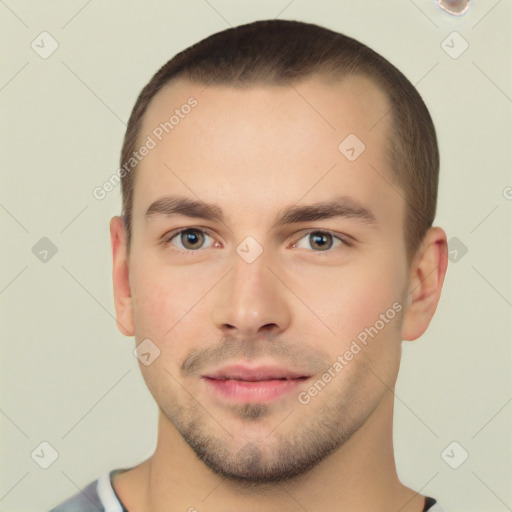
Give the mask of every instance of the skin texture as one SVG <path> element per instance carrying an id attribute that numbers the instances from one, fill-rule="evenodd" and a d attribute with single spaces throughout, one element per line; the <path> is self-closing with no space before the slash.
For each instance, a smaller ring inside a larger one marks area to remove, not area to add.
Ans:
<path id="1" fill-rule="evenodd" d="M 291 87 L 208 87 L 179 80 L 163 89 L 150 104 L 141 130 L 141 141 L 193 95 L 198 105 L 141 161 L 137 169 L 134 198 L 132 242 L 128 255 L 123 221 L 117 216 L 111 222 L 115 303 L 119 328 L 138 343 L 149 338 L 161 352 L 150 366 L 140 363 L 141 373 L 160 410 L 156 452 L 142 464 L 114 478 L 114 488 L 130 511 L 208 510 L 325 511 L 351 510 L 421 512 L 424 498 L 401 484 L 396 474 L 392 440 L 393 392 L 400 364 L 402 340 L 414 340 L 425 331 L 437 306 L 447 265 L 445 232 L 431 227 L 412 262 L 408 262 L 403 232 L 404 202 L 394 186 L 387 159 L 390 132 L 389 115 L 370 131 L 389 109 L 385 96 L 370 81 L 356 76 L 335 84 L 316 76 Z M 242 362 L 253 364 L 277 364 L 312 375 L 292 392 L 266 403 L 234 403 L 210 391 L 201 376 L 222 364 Z M 335 199 L 343 196 L 372 213 L 375 222 L 345 216 L 274 226 L 285 207 Z M 145 216 L 152 202 L 173 194 L 218 205 L 225 215 L 222 221 L 158 214 Z M 373 326 L 394 305 L 399 310 L 368 342 L 307 404 L 299 403 L 298 392 L 308 390 L 366 328 Z M 367 148 L 353 163 L 337 149 L 347 134 L 356 134 Z M 185 249 L 183 237 L 163 236 L 178 228 L 197 228 L 207 232 L 194 249 Z M 248 264 L 235 249 L 249 235 L 264 249 L 256 260 Z M 308 235 L 319 230 L 332 232 L 337 238 L 323 238 L 323 247 Z"/>

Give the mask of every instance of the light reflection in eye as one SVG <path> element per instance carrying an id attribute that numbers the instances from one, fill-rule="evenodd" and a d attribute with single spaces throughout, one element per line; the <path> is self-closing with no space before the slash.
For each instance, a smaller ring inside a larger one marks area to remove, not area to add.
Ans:
<path id="1" fill-rule="evenodd" d="M 214 238 L 204 230 L 199 228 L 182 228 L 169 233 L 164 240 L 165 245 L 170 244 L 183 251 L 196 252 L 201 249 L 206 249 L 212 247 L 215 243 Z M 328 231 L 322 230 L 311 230 L 303 235 L 298 241 L 293 244 L 293 248 L 310 249 L 314 252 L 326 252 L 341 245 L 350 245 L 341 238 Z"/>
<path id="2" fill-rule="evenodd" d="M 315 230 L 317 231 L 310 231 L 295 244 L 294 243 L 294 247 L 305 248 L 317 248 L 320 250 L 314 252 L 324 252 L 334 247 L 337 247 L 345 242 L 328 231 Z M 300 245 L 303 240 L 305 241 L 305 244 Z"/>
<path id="3" fill-rule="evenodd" d="M 175 232 L 171 237 L 167 238 L 167 242 L 172 244 L 182 250 L 189 250 L 194 251 L 200 249 L 209 248 L 203 246 L 206 238 L 210 238 L 213 242 L 213 238 L 203 230 L 195 228 L 185 228 L 178 232 Z"/>

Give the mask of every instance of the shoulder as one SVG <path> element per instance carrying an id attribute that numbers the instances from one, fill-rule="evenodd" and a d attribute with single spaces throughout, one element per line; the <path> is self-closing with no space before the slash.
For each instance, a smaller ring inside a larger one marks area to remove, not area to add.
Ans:
<path id="1" fill-rule="evenodd" d="M 50 510 L 49 512 L 105 512 L 105 509 L 99 497 L 97 489 L 99 479 L 90 483 L 83 489 Z"/>
<path id="2" fill-rule="evenodd" d="M 447 512 L 442 506 L 439 502 L 432 498 L 427 498 L 426 505 L 424 512 Z"/>
<path id="3" fill-rule="evenodd" d="M 90 483 L 84 488 L 73 495 L 48 512 L 128 512 L 119 499 L 113 488 L 111 479 L 115 474 L 126 471 L 128 469 L 122 468 L 103 473 L 97 480 Z"/>

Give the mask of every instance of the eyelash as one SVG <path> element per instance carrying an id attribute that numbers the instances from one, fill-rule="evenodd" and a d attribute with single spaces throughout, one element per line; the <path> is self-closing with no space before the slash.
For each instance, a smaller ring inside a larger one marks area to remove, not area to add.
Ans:
<path id="1" fill-rule="evenodd" d="M 162 242 L 166 247 L 171 244 L 173 239 L 182 233 L 188 231 L 198 231 L 212 238 L 214 238 L 210 231 L 206 229 L 197 227 L 186 227 L 177 229 L 165 234 L 162 238 Z M 344 237 L 339 236 L 330 230 L 320 229 L 312 229 L 301 233 L 301 237 L 293 244 L 295 246 L 301 240 L 312 233 L 328 234 L 345 246 L 350 247 L 351 243 Z M 189 249 L 183 249 L 175 247 L 179 251 L 188 254 L 199 252 L 204 249 L 191 250 Z M 322 253 L 329 253 L 338 247 L 332 247 L 323 251 L 310 250 L 311 252 Z"/>

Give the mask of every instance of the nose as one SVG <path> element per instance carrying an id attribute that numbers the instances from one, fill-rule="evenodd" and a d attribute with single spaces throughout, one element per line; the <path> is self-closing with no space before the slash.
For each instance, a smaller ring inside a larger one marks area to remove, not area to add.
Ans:
<path id="1" fill-rule="evenodd" d="M 271 264 L 265 250 L 254 262 L 248 263 L 236 253 L 233 256 L 233 267 L 229 273 L 216 289 L 216 295 L 212 313 L 214 323 L 224 336 L 254 337 L 261 334 L 279 334 L 288 328 L 291 321 L 290 294 L 284 284 L 275 276 L 279 273 L 277 264 Z"/>

